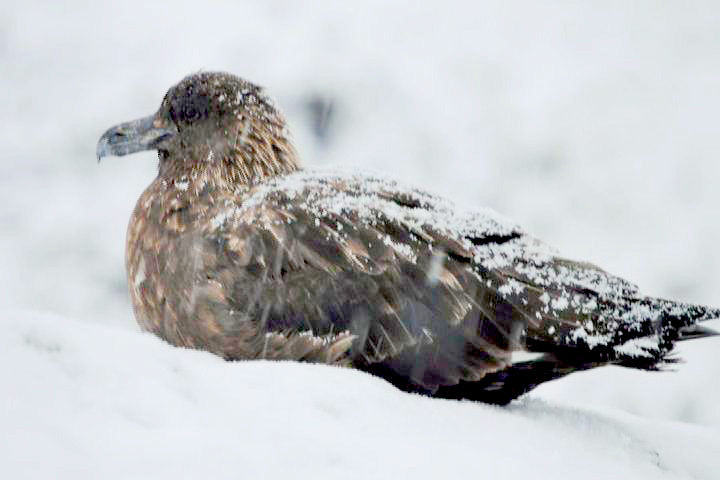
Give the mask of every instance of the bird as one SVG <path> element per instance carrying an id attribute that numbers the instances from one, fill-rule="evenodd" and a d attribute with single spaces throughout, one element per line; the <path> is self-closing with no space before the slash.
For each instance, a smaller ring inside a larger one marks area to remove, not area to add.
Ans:
<path id="1" fill-rule="evenodd" d="M 230 73 L 200 71 L 187 76 L 169 89 L 153 115 L 111 127 L 99 138 L 97 159 L 149 150 L 158 151 L 158 174 L 137 202 L 128 226 L 125 261 L 134 314 L 141 328 L 176 346 L 208 351 L 230 361 L 266 359 L 318 363 L 358 369 L 387 380 L 401 390 L 436 397 L 505 405 L 541 384 L 577 372 L 608 365 L 658 371 L 678 360 L 672 352 L 676 342 L 717 334 L 699 323 L 720 317 L 720 310 L 643 295 L 637 286 L 590 263 L 567 259 L 508 219 L 488 208 L 460 208 L 449 200 L 388 178 L 344 171 L 304 170 L 282 113 L 262 87 Z"/>

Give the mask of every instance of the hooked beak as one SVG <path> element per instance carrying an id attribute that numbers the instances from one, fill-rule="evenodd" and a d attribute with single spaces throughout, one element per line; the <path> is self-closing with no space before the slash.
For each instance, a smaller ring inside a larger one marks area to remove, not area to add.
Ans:
<path id="1" fill-rule="evenodd" d="M 99 139 L 96 150 L 98 164 L 103 157 L 110 156 L 122 156 L 141 151 L 160 149 L 166 142 L 177 134 L 177 130 L 174 126 L 168 127 L 164 125 L 153 116 L 149 116 L 115 126 L 107 130 Z"/>

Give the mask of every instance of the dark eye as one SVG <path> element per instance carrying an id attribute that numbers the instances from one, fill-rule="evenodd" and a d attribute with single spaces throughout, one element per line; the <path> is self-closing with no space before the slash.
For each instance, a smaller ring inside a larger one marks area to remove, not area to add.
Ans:
<path id="1" fill-rule="evenodd" d="M 180 107 L 180 114 L 183 120 L 188 123 L 207 117 L 210 109 L 210 103 L 208 98 L 204 95 L 197 95 L 197 94 L 183 100 Z"/>
<path id="2" fill-rule="evenodd" d="M 170 113 L 174 122 L 178 124 L 192 124 L 209 116 L 211 108 L 211 102 L 207 95 L 203 92 L 198 91 L 191 86 L 185 89 L 172 91 L 170 105 Z"/>
<path id="3" fill-rule="evenodd" d="M 187 121 L 191 121 L 196 120 L 200 118 L 200 114 L 196 106 L 192 103 L 186 103 L 182 109 L 182 115 L 183 119 Z"/>

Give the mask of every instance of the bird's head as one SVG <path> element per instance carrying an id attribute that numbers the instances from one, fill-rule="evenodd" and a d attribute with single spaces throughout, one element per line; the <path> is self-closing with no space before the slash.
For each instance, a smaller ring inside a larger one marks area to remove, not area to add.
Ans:
<path id="1" fill-rule="evenodd" d="M 101 137 L 97 145 L 98 162 L 107 155 L 121 156 L 145 150 L 158 150 L 160 162 L 160 175 L 173 176 L 192 174 L 212 170 L 234 183 L 251 183 L 272 176 L 297 170 L 297 157 L 288 137 L 285 120 L 270 98 L 265 95 L 262 88 L 232 74 L 213 72 L 203 72 L 188 76 L 168 90 L 156 114 L 118 125 L 107 130 Z"/>

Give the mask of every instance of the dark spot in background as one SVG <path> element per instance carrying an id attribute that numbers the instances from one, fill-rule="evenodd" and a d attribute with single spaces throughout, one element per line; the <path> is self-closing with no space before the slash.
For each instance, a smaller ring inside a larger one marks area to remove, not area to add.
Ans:
<path id="1" fill-rule="evenodd" d="M 305 109 L 309 121 L 309 125 L 312 132 L 319 144 L 326 145 L 330 143 L 334 128 L 333 129 L 336 110 L 336 102 L 333 98 L 317 94 L 314 94 L 307 97 L 305 104 Z"/>

